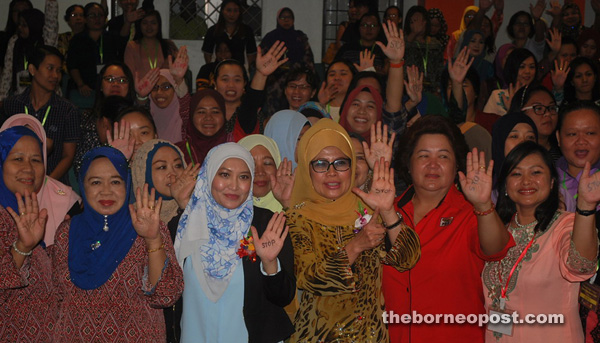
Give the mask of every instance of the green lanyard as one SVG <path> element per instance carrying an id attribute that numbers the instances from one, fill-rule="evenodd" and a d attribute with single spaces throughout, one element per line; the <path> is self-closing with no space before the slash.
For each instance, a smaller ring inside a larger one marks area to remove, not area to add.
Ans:
<path id="1" fill-rule="evenodd" d="M 186 139 L 186 147 L 189 157 L 190 155 L 190 160 L 192 164 L 192 166 L 196 166 L 195 165 L 194 159 L 192 155 L 191 148 L 188 141 Z"/>
<path id="2" fill-rule="evenodd" d="M 426 52 L 425 57 L 422 57 L 424 70 L 424 76 L 427 77 L 427 72 L 428 58 L 429 44 L 427 44 L 427 39 L 426 41 Z M 419 43 L 420 42 L 416 41 L 417 46 L 420 52 L 421 52 L 421 48 Z"/>
<path id="3" fill-rule="evenodd" d="M 376 44 L 373 44 L 371 47 L 370 51 L 371 51 L 372 54 L 374 51 L 374 47 L 375 49 Z M 359 43 L 361 46 L 361 48 L 364 47 L 362 40 L 361 38 L 359 41 Z"/>
<path id="4" fill-rule="evenodd" d="M 51 107 L 52 106 L 48 106 L 43 119 L 42 122 L 42 126 L 45 126 L 46 121 L 48 117 Z M 28 114 L 29 114 L 28 108 L 29 107 L 25 106 L 25 113 Z"/>
<path id="5" fill-rule="evenodd" d="M 24 56 L 24 70 L 27 71 L 28 69 L 28 61 L 26 56 Z"/>
<path id="6" fill-rule="evenodd" d="M 153 62 L 151 58 L 150 59 L 150 54 L 144 41 L 142 44 L 142 45 L 148 57 L 149 64 L 151 69 L 155 69 L 157 67 L 158 57 L 158 47 L 159 49 L 158 41 L 155 41 L 155 57 Z"/>
<path id="7" fill-rule="evenodd" d="M 104 57 L 103 50 L 103 36 L 100 36 L 100 52 L 99 50 L 100 58 L 100 65 L 101 65 L 105 64 L 103 62 L 103 55 Z"/>

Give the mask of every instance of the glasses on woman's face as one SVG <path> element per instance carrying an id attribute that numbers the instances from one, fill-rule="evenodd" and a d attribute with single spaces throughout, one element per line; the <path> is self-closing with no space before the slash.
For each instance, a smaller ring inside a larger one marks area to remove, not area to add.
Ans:
<path id="1" fill-rule="evenodd" d="M 370 28 L 371 29 L 378 27 L 378 25 L 376 24 L 370 24 L 364 23 L 366 24 L 363 24 L 360 26 L 366 29 Z"/>
<path id="2" fill-rule="evenodd" d="M 342 159 L 338 159 L 330 162 L 326 160 L 315 160 L 310 162 L 312 168 L 314 172 L 319 173 L 323 173 L 327 172 L 332 164 L 335 171 L 341 172 L 349 170 L 351 166 L 351 159 L 347 158 Z"/>
<path id="3" fill-rule="evenodd" d="M 115 83 L 115 82 L 119 84 L 128 84 L 129 82 L 129 80 L 125 77 L 118 77 L 110 76 L 106 76 L 102 78 L 104 79 L 103 80 L 111 84 Z"/>
<path id="4" fill-rule="evenodd" d="M 158 85 L 158 84 L 154 86 L 152 90 L 153 92 L 157 92 L 159 89 L 163 91 L 167 91 L 173 88 L 173 87 L 174 86 L 169 83 L 163 83 L 165 84 Z"/>
<path id="5" fill-rule="evenodd" d="M 101 13 L 89 13 L 87 16 L 88 18 L 93 19 L 100 18 L 104 18 L 105 16 L 105 14 Z"/>
<path id="6" fill-rule="evenodd" d="M 533 112 L 537 115 L 542 116 L 546 115 L 547 112 L 549 116 L 550 115 L 557 115 L 559 110 L 559 106 L 555 105 L 544 106 L 544 105 L 540 104 L 536 105 L 525 107 L 521 109 L 523 111 L 531 109 L 533 109 Z"/>

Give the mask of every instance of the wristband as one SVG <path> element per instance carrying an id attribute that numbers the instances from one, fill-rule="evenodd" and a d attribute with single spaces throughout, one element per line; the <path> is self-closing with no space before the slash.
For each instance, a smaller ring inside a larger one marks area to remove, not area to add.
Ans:
<path id="1" fill-rule="evenodd" d="M 592 210 L 582 210 L 578 207 L 576 207 L 576 213 L 583 216 L 590 216 L 596 214 L 597 210 L 596 209 Z"/>
<path id="2" fill-rule="evenodd" d="M 474 209 L 473 208 L 473 213 L 478 216 L 485 216 L 493 212 L 495 208 L 495 206 L 496 205 L 492 204 L 492 207 L 489 209 L 485 211 L 478 211 Z"/>
<path id="3" fill-rule="evenodd" d="M 384 227 L 388 230 L 390 230 L 394 228 L 400 224 L 403 220 L 403 216 L 398 212 L 395 213 L 397 214 L 399 219 L 394 223 L 390 225 L 388 225 L 385 223 L 384 222 Z"/>
<path id="4" fill-rule="evenodd" d="M 393 68 L 401 68 L 403 67 L 405 62 L 404 61 L 403 59 L 400 63 L 390 63 L 390 67 Z"/>
<path id="5" fill-rule="evenodd" d="M 23 252 L 18 249 L 16 245 L 17 241 L 14 241 L 12 245 L 13 249 L 20 255 L 24 256 L 28 256 L 32 255 L 33 249 L 28 252 Z"/>

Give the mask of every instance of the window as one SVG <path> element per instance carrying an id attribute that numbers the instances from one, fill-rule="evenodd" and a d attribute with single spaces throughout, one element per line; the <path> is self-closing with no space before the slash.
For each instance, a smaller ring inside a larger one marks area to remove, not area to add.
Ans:
<path id="1" fill-rule="evenodd" d="M 223 0 L 171 0 L 170 7 L 170 38 L 187 40 L 202 39 L 206 33 L 207 29 L 217 23 L 219 16 L 220 6 Z M 242 15 L 245 23 L 251 27 L 259 40 L 261 35 L 262 15 L 262 0 L 247 0 L 241 1 L 243 9 Z"/>
<path id="2" fill-rule="evenodd" d="M 348 20 L 348 0 L 324 0 L 324 7 L 323 40 L 323 51 L 325 52 L 330 43 L 335 43 L 337 30 L 340 23 Z M 393 5 L 399 7 L 403 13 L 403 0 L 371 0 L 372 7 L 373 9 L 373 4 L 378 3 L 378 10 L 380 18 L 382 20 L 386 8 Z"/>

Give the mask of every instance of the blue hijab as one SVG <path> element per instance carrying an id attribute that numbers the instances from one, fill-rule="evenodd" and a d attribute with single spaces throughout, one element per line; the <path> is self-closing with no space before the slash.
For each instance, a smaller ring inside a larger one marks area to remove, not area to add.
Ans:
<path id="1" fill-rule="evenodd" d="M 264 131 L 264 135 L 274 140 L 277 144 L 281 154 L 281 159 L 287 158 L 288 160 L 292 161 L 292 168 L 294 171 L 297 166 L 295 158 L 295 153 L 298 142 L 298 138 L 303 127 L 308 124 L 310 127 L 310 123 L 304 115 L 298 112 L 291 110 L 283 110 L 274 114 L 269 120 Z"/>
<path id="2" fill-rule="evenodd" d="M 0 175 L 3 175 L 3 166 L 10 152 L 18 141 L 25 136 L 29 136 L 34 137 L 40 146 L 40 155 L 42 155 L 42 143 L 37 135 L 30 129 L 24 126 L 15 126 L 0 132 Z M 18 213 L 18 208 L 17 199 L 14 193 L 9 190 L 5 184 L 3 177 L 0 177 L 0 204 L 5 208 L 9 207 Z"/>
<path id="3" fill-rule="evenodd" d="M 109 147 L 100 147 L 91 150 L 84 156 L 79 179 L 79 185 L 84 204 L 84 212 L 72 218 L 69 233 L 69 251 L 68 262 L 71 280 L 77 287 L 87 290 L 98 288 L 107 281 L 130 250 L 137 236 L 136 232 L 133 227 L 128 207 L 131 190 L 131 175 L 126 157 L 119 150 Z M 88 170 L 91 164 L 95 159 L 102 157 L 108 158 L 124 181 L 126 189 L 126 197 L 122 207 L 114 214 L 107 216 L 108 232 L 103 231 L 105 221 L 104 216 L 95 211 L 90 205 L 85 193 L 84 182 Z"/>

